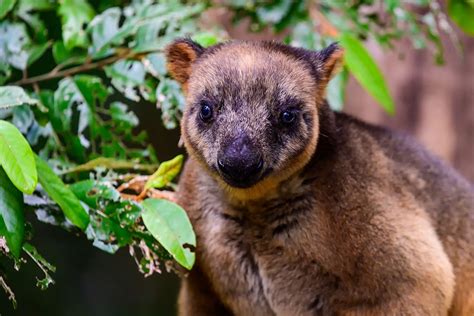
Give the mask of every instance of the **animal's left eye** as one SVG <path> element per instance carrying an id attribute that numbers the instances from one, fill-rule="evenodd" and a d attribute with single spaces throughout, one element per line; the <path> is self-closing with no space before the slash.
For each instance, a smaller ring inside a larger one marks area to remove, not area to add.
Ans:
<path id="1" fill-rule="evenodd" d="M 290 124 L 295 121 L 296 117 L 296 113 L 295 112 L 290 110 L 286 110 L 286 111 L 281 112 L 280 117 L 280 121 L 285 124 Z"/>
<path id="2" fill-rule="evenodd" d="M 213 114 L 212 108 L 210 104 L 208 102 L 202 101 L 201 103 L 200 116 L 201 120 L 205 122 L 207 122 L 212 118 Z"/>

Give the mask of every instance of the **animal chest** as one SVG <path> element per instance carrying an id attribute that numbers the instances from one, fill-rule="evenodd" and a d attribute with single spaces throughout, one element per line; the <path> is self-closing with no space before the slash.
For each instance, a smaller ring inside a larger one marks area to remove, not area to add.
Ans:
<path id="1" fill-rule="evenodd" d="M 325 244 L 324 236 L 318 234 L 317 224 L 308 219 L 308 205 L 294 203 L 281 214 L 260 220 L 250 220 L 244 217 L 237 217 L 218 212 L 208 212 L 204 218 L 205 224 L 200 226 L 203 231 L 198 231 L 201 247 L 202 262 L 207 265 L 204 270 L 208 273 L 219 298 L 237 315 L 323 315 L 328 308 L 327 302 L 337 283 L 335 277 L 323 269 L 314 250 L 316 244 Z"/>

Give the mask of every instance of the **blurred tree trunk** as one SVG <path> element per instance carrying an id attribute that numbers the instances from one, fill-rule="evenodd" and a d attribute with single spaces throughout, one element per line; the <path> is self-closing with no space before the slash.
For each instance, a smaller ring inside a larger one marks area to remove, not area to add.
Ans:
<path id="1" fill-rule="evenodd" d="M 397 106 L 397 111 L 395 117 L 390 117 L 383 112 L 366 92 L 353 80 L 349 82 L 345 111 L 370 122 L 388 126 L 395 129 L 401 130 L 413 135 L 430 150 L 451 164 L 472 182 L 474 178 L 474 39 L 462 37 L 465 50 L 464 55 L 459 54 L 449 41 L 445 41 L 446 55 L 446 64 L 442 66 L 435 65 L 433 58 L 427 50 L 413 50 L 409 45 L 403 44 L 397 49 L 406 54 L 402 60 L 396 54 L 383 52 L 374 45 L 369 45 L 369 49 L 373 52 L 387 79 Z"/>

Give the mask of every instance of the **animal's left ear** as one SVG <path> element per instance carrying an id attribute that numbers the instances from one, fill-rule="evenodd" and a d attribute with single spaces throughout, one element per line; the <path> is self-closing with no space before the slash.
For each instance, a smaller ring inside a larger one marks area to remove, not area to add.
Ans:
<path id="1" fill-rule="evenodd" d="M 343 62 L 343 58 L 344 52 L 342 48 L 336 43 L 333 43 L 326 48 L 322 50 L 317 52 L 317 58 L 320 65 L 322 81 L 326 84 L 336 75 L 342 66 Z"/>
<path id="2" fill-rule="evenodd" d="M 186 89 L 186 85 L 191 73 L 191 67 L 193 62 L 204 52 L 204 48 L 200 45 L 190 39 L 185 38 L 183 39 L 179 39 L 175 41 L 166 48 L 166 52 L 167 66 L 169 72 L 175 80 L 177 80 L 182 86 L 185 91 Z"/>

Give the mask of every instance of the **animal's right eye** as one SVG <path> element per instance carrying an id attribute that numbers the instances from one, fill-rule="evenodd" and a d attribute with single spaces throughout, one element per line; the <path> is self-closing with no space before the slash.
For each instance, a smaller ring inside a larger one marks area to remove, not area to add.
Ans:
<path id="1" fill-rule="evenodd" d="M 201 103 L 200 116 L 201 120 L 205 122 L 206 122 L 210 121 L 213 115 L 212 107 L 211 106 L 208 102 L 202 101 Z"/>

